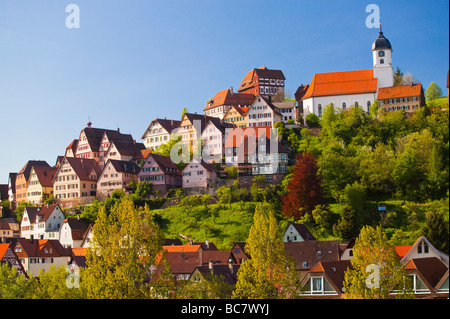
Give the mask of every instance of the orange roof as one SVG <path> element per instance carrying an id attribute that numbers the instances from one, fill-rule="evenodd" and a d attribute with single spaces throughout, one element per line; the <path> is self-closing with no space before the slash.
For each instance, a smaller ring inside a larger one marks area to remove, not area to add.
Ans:
<path id="1" fill-rule="evenodd" d="M 325 272 L 325 271 L 321 262 L 319 262 L 309 271 L 312 272 Z"/>
<path id="2" fill-rule="evenodd" d="M 224 105 L 250 105 L 254 100 L 254 95 L 245 93 L 232 92 L 230 88 L 225 90 L 219 91 L 216 95 L 212 100 L 212 102 L 207 105 L 204 109 L 204 111 L 208 110 L 212 108 Z"/>
<path id="3" fill-rule="evenodd" d="M 0 260 L 2 259 L 8 248 L 10 244 L 8 243 L 4 244 L 0 244 Z"/>
<path id="4" fill-rule="evenodd" d="M 417 270 L 417 266 L 415 264 L 413 259 L 412 259 L 408 261 L 404 267 L 404 269 L 409 270 Z"/>
<path id="5" fill-rule="evenodd" d="M 369 93 L 373 93 L 377 92 L 377 80 L 373 75 L 373 69 L 365 70 L 349 71 L 326 73 L 319 73 L 315 75 L 307 91 L 303 97 L 303 99 L 320 96 L 343 95 L 348 94 Z"/>
<path id="6" fill-rule="evenodd" d="M 163 249 L 167 251 L 168 252 L 198 252 L 200 248 L 201 250 L 201 245 L 186 245 L 182 246 L 176 245 L 170 246 L 163 246 Z"/>
<path id="7" fill-rule="evenodd" d="M 404 245 L 402 246 L 394 246 L 396 254 L 400 257 L 399 258 L 401 259 L 408 253 L 413 246 L 414 245 Z"/>
<path id="8" fill-rule="evenodd" d="M 397 86 L 382 88 L 380 88 L 378 92 L 378 99 L 382 99 L 397 98 L 403 97 L 420 96 L 422 92 L 422 86 L 419 82 L 419 84 L 416 84 Z"/>
<path id="9" fill-rule="evenodd" d="M 88 248 L 72 248 L 73 255 L 78 256 L 86 256 L 86 255 Z"/>

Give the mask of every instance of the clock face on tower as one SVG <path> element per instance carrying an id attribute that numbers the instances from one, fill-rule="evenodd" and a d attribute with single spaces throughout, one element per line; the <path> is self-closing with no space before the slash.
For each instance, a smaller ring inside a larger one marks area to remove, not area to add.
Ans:
<path id="1" fill-rule="evenodd" d="M 378 55 L 380 56 L 378 57 L 384 57 L 385 56 L 385 52 L 383 51 L 379 51 Z"/>

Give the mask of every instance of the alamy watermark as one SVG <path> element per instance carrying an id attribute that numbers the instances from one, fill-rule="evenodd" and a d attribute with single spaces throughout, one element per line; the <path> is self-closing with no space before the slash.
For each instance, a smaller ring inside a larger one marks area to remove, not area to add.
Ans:
<path id="1" fill-rule="evenodd" d="M 367 17 L 365 23 L 367 28 L 379 28 L 380 26 L 381 21 L 380 16 L 380 8 L 375 4 L 368 4 L 366 8 L 366 13 L 370 13 Z"/>
<path id="2" fill-rule="evenodd" d="M 65 12 L 70 14 L 66 17 L 65 24 L 68 29 L 70 29 L 76 28 L 76 29 L 80 28 L 80 9 L 78 5 L 74 4 L 70 4 L 66 6 Z"/>

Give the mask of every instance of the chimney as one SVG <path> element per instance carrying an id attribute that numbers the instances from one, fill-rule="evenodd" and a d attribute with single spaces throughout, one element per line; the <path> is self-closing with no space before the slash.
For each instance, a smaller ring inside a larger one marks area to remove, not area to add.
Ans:
<path id="1" fill-rule="evenodd" d="M 47 208 L 49 207 L 49 203 L 46 204 Z"/>
<path id="2" fill-rule="evenodd" d="M 209 249 L 209 242 L 207 239 L 205 242 L 207 248 Z"/>
<path id="3" fill-rule="evenodd" d="M 171 126 L 175 125 L 174 124 L 172 119 L 171 122 Z"/>
<path id="4" fill-rule="evenodd" d="M 77 215 L 77 219 L 80 220 L 80 215 Z"/>
<path id="5" fill-rule="evenodd" d="M 208 267 L 209 265 L 209 270 L 213 270 L 213 260 L 209 260 Z"/>
<path id="6" fill-rule="evenodd" d="M 230 90 L 230 94 L 233 95 L 233 87 L 231 87 Z"/>
<path id="7" fill-rule="evenodd" d="M 203 251 L 201 250 L 199 250 L 199 266 L 202 266 L 203 264 Z"/>

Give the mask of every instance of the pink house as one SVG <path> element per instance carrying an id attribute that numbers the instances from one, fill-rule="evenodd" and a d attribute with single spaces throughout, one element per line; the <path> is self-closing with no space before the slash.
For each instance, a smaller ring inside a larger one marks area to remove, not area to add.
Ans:
<path id="1" fill-rule="evenodd" d="M 164 193 L 173 188 L 180 188 L 182 185 L 182 178 L 181 174 L 176 165 L 172 162 L 170 158 L 165 156 L 150 153 L 146 159 L 138 175 L 138 181 L 141 182 L 146 181 L 152 183 L 154 191 L 159 190 Z"/>
<path id="2" fill-rule="evenodd" d="M 193 159 L 185 168 L 182 173 L 183 173 L 183 179 L 182 188 L 189 188 L 200 187 L 204 188 L 214 186 L 216 186 L 218 182 L 218 172 L 214 166 L 202 160 L 200 163 L 197 159 Z"/>

